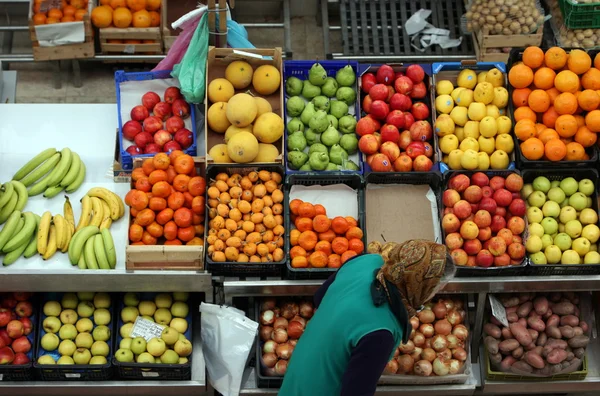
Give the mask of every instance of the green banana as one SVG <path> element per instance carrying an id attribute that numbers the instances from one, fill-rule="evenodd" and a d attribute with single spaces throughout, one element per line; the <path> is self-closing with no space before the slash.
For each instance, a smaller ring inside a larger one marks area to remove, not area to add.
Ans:
<path id="1" fill-rule="evenodd" d="M 26 248 L 23 253 L 24 258 L 29 258 L 33 256 L 37 253 L 37 235 L 39 224 L 41 220 L 40 216 L 36 214 L 34 214 L 34 215 L 36 219 L 36 227 L 32 236 Z"/>
<path id="2" fill-rule="evenodd" d="M 18 195 L 18 199 L 16 207 L 16 210 L 22 211 L 27 203 L 28 199 L 28 193 L 25 185 L 19 181 L 14 181 L 15 180 L 11 181 L 11 183 L 14 187 L 14 188 Z"/>
<path id="3" fill-rule="evenodd" d="M 28 246 L 29 242 L 27 240 L 24 242 L 15 249 L 12 251 L 6 254 L 3 259 L 3 266 L 7 266 L 14 263 L 17 259 L 21 257 L 21 256 Z"/>
<path id="4" fill-rule="evenodd" d="M 28 193 L 29 196 L 35 196 L 40 194 L 46 190 L 48 186 L 48 180 L 52 173 L 49 173 L 46 175 L 29 188 Z"/>
<path id="5" fill-rule="evenodd" d="M 54 148 L 49 148 L 44 150 L 38 154 L 29 161 L 18 170 L 13 176 L 13 180 L 20 180 L 30 173 L 41 164 L 45 161 L 53 156 L 58 151 Z"/>
<path id="6" fill-rule="evenodd" d="M 35 231 L 36 225 L 36 220 L 35 215 L 31 212 L 26 212 L 22 214 L 24 219 L 24 224 L 21 230 L 15 233 L 13 237 L 5 244 L 2 250 L 4 252 L 10 252 L 16 249 L 25 243 L 30 241 L 32 235 Z"/>
<path id="7" fill-rule="evenodd" d="M 64 188 L 63 186 L 57 185 L 58 186 L 49 187 L 46 189 L 43 195 L 46 198 L 52 198 L 60 193 Z"/>
<path id="8" fill-rule="evenodd" d="M 82 254 L 79 259 L 78 263 L 77 264 L 80 269 L 87 269 L 87 266 L 85 260 L 84 255 Z"/>
<path id="9" fill-rule="evenodd" d="M 60 186 L 66 187 L 73 183 L 78 175 L 81 167 L 81 160 L 79 156 L 76 152 L 72 152 L 72 159 L 70 167 L 68 171 L 65 175 L 60 182 Z"/>
<path id="10" fill-rule="evenodd" d="M 8 182 L 3 185 L 4 189 L 2 196 L 0 196 L 0 209 L 1 209 L 9 202 L 11 198 L 13 193 L 15 193 L 14 189 L 14 185 L 12 183 Z"/>
<path id="11" fill-rule="evenodd" d="M 61 156 L 60 153 L 56 153 L 52 156 L 36 169 L 20 180 L 24 185 L 28 187 L 53 170 L 60 160 Z"/>
<path id="12" fill-rule="evenodd" d="M 18 199 L 18 195 L 15 191 L 11 196 L 10 200 L 9 201 L 0 211 L 0 224 L 2 224 L 7 221 L 7 220 L 15 211 L 17 205 Z"/>
<path id="13" fill-rule="evenodd" d="M 68 148 L 64 148 L 61 152 L 61 158 L 59 162 L 55 168 L 52 172 L 48 180 L 48 186 L 52 187 L 58 185 L 67 173 L 71 164 L 72 160 L 72 151 Z"/>
<path id="14" fill-rule="evenodd" d="M 86 265 L 89 269 L 99 269 L 98 263 L 95 255 L 94 246 L 94 242 L 95 236 L 91 236 L 93 237 L 88 238 L 86 242 L 85 241 L 84 251 L 83 251 L 85 259 Z"/>
<path id="15" fill-rule="evenodd" d="M 86 167 L 82 160 L 80 169 L 75 181 L 65 188 L 67 193 L 71 193 L 75 191 L 80 187 L 84 180 L 86 175 Z"/>
<path id="16" fill-rule="evenodd" d="M 4 226 L 0 232 L 0 249 L 3 249 L 5 245 L 10 239 L 15 232 L 18 226 L 19 222 L 21 218 L 21 211 L 13 211 L 8 218 Z"/>
<path id="17" fill-rule="evenodd" d="M 98 234 L 100 231 L 98 227 L 94 226 L 86 226 L 75 233 L 70 242 L 68 251 L 68 255 L 70 260 L 73 265 L 77 264 L 81 255 L 85 244 L 88 239 L 92 236 Z"/>
<path id="18" fill-rule="evenodd" d="M 100 269 L 108 270 L 112 269 L 108 261 L 104 245 L 102 234 L 98 234 L 93 237 L 94 247 L 94 251 L 97 262 Z"/>
<path id="19" fill-rule="evenodd" d="M 102 229 L 101 232 L 102 237 L 107 259 L 110 266 L 113 270 L 116 266 L 116 253 L 113 239 L 112 235 L 108 229 Z"/>

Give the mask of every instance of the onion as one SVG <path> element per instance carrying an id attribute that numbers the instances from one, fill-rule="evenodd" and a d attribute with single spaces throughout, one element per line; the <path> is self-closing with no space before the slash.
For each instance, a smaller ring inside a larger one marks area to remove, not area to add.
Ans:
<path id="1" fill-rule="evenodd" d="M 273 310 L 276 306 L 276 302 L 275 299 L 265 299 L 261 305 L 261 311 L 269 310 Z"/>
<path id="2" fill-rule="evenodd" d="M 465 349 L 461 347 L 458 347 L 454 349 L 452 354 L 453 358 L 459 361 L 463 362 L 467 360 L 467 353 Z"/>
<path id="3" fill-rule="evenodd" d="M 278 374 L 275 372 L 275 368 L 265 368 L 264 371 L 263 371 L 266 376 L 275 376 Z"/>
<path id="4" fill-rule="evenodd" d="M 266 310 L 261 313 L 260 318 L 260 323 L 265 326 L 271 325 L 274 323 L 275 319 L 275 315 L 273 311 L 271 310 Z"/>
<path id="5" fill-rule="evenodd" d="M 430 362 L 426 360 L 420 360 L 415 363 L 414 369 L 414 373 L 419 376 L 430 376 L 432 372 L 433 368 Z"/>
<path id="6" fill-rule="evenodd" d="M 435 333 L 438 334 L 446 336 L 447 335 L 451 334 L 452 329 L 452 325 L 450 324 L 448 320 L 444 319 L 437 321 L 434 326 Z"/>
<path id="7" fill-rule="evenodd" d="M 415 347 L 414 342 L 410 340 L 405 344 L 400 344 L 399 348 L 401 353 L 405 354 L 409 354 L 413 352 Z"/>
<path id="8" fill-rule="evenodd" d="M 392 357 L 396 358 L 400 355 L 400 351 L 399 348 L 396 348 L 394 352 L 394 356 Z"/>
<path id="9" fill-rule="evenodd" d="M 278 359 L 277 355 L 273 353 L 267 353 L 262 356 L 263 363 L 266 367 L 270 368 L 274 367 Z"/>
<path id="10" fill-rule="evenodd" d="M 279 317 L 281 313 L 281 309 L 279 307 L 275 307 L 274 309 L 273 307 L 273 311 L 275 315 L 275 317 Z"/>
<path id="11" fill-rule="evenodd" d="M 291 305 L 292 312 L 294 316 L 299 314 L 299 305 L 295 303 L 291 303 L 290 305 Z"/>
<path id="12" fill-rule="evenodd" d="M 454 305 L 455 309 L 460 310 L 464 308 L 464 304 L 463 300 L 459 299 L 455 300 L 454 301 Z"/>
<path id="13" fill-rule="evenodd" d="M 455 326 L 462 323 L 462 317 L 458 311 L 454 310 L 449 310 L 447 316 L 447 321 L 453 326 Z"/>
<path id="14" fill-rule="evenodd" d="M 416 330 L 412 329 L 409 338 L 411 340 L 413 339 L 416 333 Z"/>
<path id="15" fill-rule="evenodd" d="M 260 334 L 260 339 L 263 341 L 267 341 L 271 339 L 272 338 L 273 328 L 273 327 L 268 326 L 265 326 L 261 327 L 259 332 Z"/>
<path id="16" fill-rule="evenodd" d="M 276 329 L 280 328 L 287 329 L 288 325 L 288 321 L 286 318 L 282 317 L 279 317 L 275 319 L 274 323 L 273 328 Z"/>
<path id="17" fill-rule="evenodd" d="M 263 352 L 264 354 L 271 353 L 275 353 L 277 347 L 277 343 L 275 341 L 271 340 L 267 341 L 266 341 L 263 346 Z"/>
<path id="18" fill-rule="evenodd" d="M 416 317 L 412 317 L 410 320 L 411 325 L 414 330 L 418 329 L 420 324 L 419 319 Z"/>
<path id="19" fill-rule="evenodd" d="M 288 362 L 285 360 L 280 360 L 276 363 L 275 368 L 275 372 L 276 374 L 281 376 L 285 375 L 287 368 Z"/>
<path id="20" fill-rule="evenodd" d="M 458 373 L 462 367 L 462 363 L 457 360 L 453 359 L 450 359 L 448 362 L 449 368 L 449 374 L 453 375 Z"/>
<path id="21" fill-rule="evenodd" d="M 453 349 L 457 348 L 457 347 L 461 346 L 462 343 L 461 342 L 455 335 L 451 334 L 450 334 L 446 336 L 446 338 L 448 342 L 448 348 Z"/>
<path id="22" fill-rule="evenodd" d="M 305 328 L 307 323 L 306 319 L 298 315 L 296 315 L 289 321 L 295 321 L 299 322 L 302 326 L 304 328 Z"/>
<path id="23" fill-rule="evenodd" d="M 413 338 L 412 342 L 413 342 L 415 346 L 420 346 L 424 345 L 425 341 L 425 337 L 422 333 L 418 332 L 417 332 Z"/>
<path id="24" fill-rule="evenodd" d="M 445 336 L 441 335 L 438 334 L 433 337 L 431 342 L 432 346 L 432 349 L 436 351 L 436 352 L 440 352 L 448 347 L 448 343 Z"/>
<path id="25" fill-rule="evenodd" d="M 448 311 L 454 309 L 455 305 L 454 301 L 449 299 L 450 300 L 445 300 L 443 301 Z"/>
<path id="26" fill-rule="evenodd" d="M 289 323 L 287 330 L 287 333 L 290 338 L 297 339 L 302 335 L 304 331 L 304 326 L 299 322 L 294 320 Z"/>
<path id="27" fill-rule="evenodd" d="M 276 351 L 277 356 L 282 359 L 287 360 L 291 357 L 294 347 L 286 343 L 287 344 L 281 344 L 277 346 Z"/>
<path id="28" fill-rule="evenodd" d="M 409 355 L 416 361 L 421 359 L 421 357 L 420 357 L 423 350 L 423 349 L 419 347 L 415 347 L 414 351 Z"/>
<path id="29" fill-rule="evenodd" d="M 288 339 L 288 334 L 286 330 L 281 328 L 279 328 L 274 330 L 272 337 L 275 342 L 279 344 L 285 343 Z"/>
<path id="30" fill-rule="evenodd" d="M 468 338 L 468 332 L 467 328 L 464 325 L 460 324 L 456 326 L 455 326 L 452 332 L 452 334 L 456 336 L 459 340 L 464 341 Z"/>
<path id="31" fill-rule="evenodd" d="M 437 357 L 446 360 L 448 360 L 452 358 L 452 354 L 451 350 L 447 348 L 437 353 Z"/>
<path id="32" fill-rule="evenodd" d="M 429 338 L 433 336 L 435 331 L 434 328 L 434 326 L 430 324 L 423 324 L 419 327 L 419 331 L 426 337 L 424 338 Z"/>
<path id="33" fill-rule="evenodd" d="M 442 301 L 439 301 L 439 302 L 435 304 L 432 310 L 433 311 L 436 318 L 437 319 L 443 319 L 445 318 L 447 313 L 447 309 L 445 305 Z"/>
<path id="34" fill-rule="evenodd" d="M 289 320 L 291 320 L 294 316 L 293 312 L 290 306 L 284 306 L 281 311 L 281 316 Z"/>
<path id="35" fill-rule="evenodd" d="M 418 313 L 418 318 L 421 323 L 430 324 L 428 323 L 433 323 L 435 320 L 435 315 L 432 310 L 431 310 L 426 309 Z"/>
<path id="36" fill-rule="evenodd" d="M 431 310 L 433 308 L 434 304 L 434 303 L 430 301 L 430 302 L 427 303 L 423 305 L 424 309 Z"/>
<path id="37" fill-rule="evenodd" d="M 429 362 L 433 362 L 436 358 L 437 356 L 434 350 L 430 348 L 425 348 L 427 349 L 423 349 L 420 358 Z"/>
<path id="38" fill-rule="evenodd" d="M 384 369 L 383 374 L 396 374 L 396 371 L 397 373 L 399 367 L 398 363 L 394 358 L 387 363 L 385 368 Z"/>
<path id="39" fill-rule="evenodd" d="M 397 373 L 402 374 L 407 374 L 411 372 L 413 368 L 415 360 L 409 355 L 403 355 L 399 357 L 398 356 L 397 362 L 398 360 L 398 368 Z"/>
<path id="40" fill-rule="evenodd" d="M 426 338 L 425 343 L 423 346 L 423 348 L 431 348 L 431 338 Z"/>
<path id="41" fill-rule="evenodd" d="M 466 316 L 466 311 L 461 309 L 461 310 L 458 311 L 461 317 L 461 323 L 464 323 Z"/>
<path id="42" fill-rule="evenodd" d="M 298 340 L 296 339 L 292 339 L 288 341 L 289 344 L 294 347 L 297 345 Z"/>
<path id="43" fill-rule="evenodd" d="M 302 302 L 299 307 L 299 311 L 300 315 L 304 318 L 310 319 L 313 316 L 314 312 L 313 304 L 309 302 Z"/>
<path id="44" fill-rule="evenodd" d="M 449 368 L 450 368 L 448 363 L 439 358 L 436 358 L 433 363 L 433 371 L 436 375 L 440 376 L 444 376 L 449 374 Z"/>

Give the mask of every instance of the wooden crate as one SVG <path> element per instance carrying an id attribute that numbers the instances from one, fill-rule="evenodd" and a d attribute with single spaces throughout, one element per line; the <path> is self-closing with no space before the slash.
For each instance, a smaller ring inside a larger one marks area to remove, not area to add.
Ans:
<path id="1" fill-rule="evenodd" d="M 163 43 L 165 55 L 167 53 L 173 44 L 177 37 L 177 36 L 172 35 L 171 31 L 169 27 L 167 8 L 162 6 L 161 11 L 161 17 L 162 29 Z"/>
<path id="2" fill-rule="evenodd" d="M 483 62 L 507 62 L 509 54 L 508 52 L 488 52 L 489 49 L 518 48 L 532 46 L 539 46 L 542 40 L 543 34 L 543 26 L 540 27 L 535 34 L 521 35 L 495 35 L 487 34 L 480 30 L 473 34 L 473 38 L 475 42 L 475 48 L 478 61 Z"/>
<path id="3" fill-rule="evenodd" d="M 134 245 L 130 245 L 127 239 L 126 250 L 126 271 L 141 270 L 179 270 L 204 271 L 204 246 L 200 245 L 188 246 L 174 246 L 156 245 L 150 246 Z M 194 157 L 198 175 L 205 177 L 205 159 L 202 157 Z M 143 162 L 147 158 L 136 158 L 133 163 L 133 169 L 141 167 Z M 133 180 L 130 188 L 135 188 Z M 206 234 L 203 238 L 205 241 Z M 132 220 L 130 216 L 130 224 Z"/>
<path id="4" fill-rule="evenodd" d="M 208 51 L 206 73 L 206 87 L 208 88 L 210 82 L 217 78 L 224 78 L 227 65 L 236 60 L 242 60 L 247 62 L 252 66 L 254 70 L 261 65 L 270 64 L 274 66 L 279 70 L 281 77 L 280 87 L 279 90 L 265 98 L 271 104 L 273 112 L 277 114 L 284 120 L 283 107 L 284 109 L 284 94 L 282 52 L 282 48 L 266 49 L 245 49 L 219 48 L 211 46 Z M 223 143 L 224 134 L 215 132 L 208 126 L 207 116 L 204 120 L 205 128 L 205 139 L 206 161 L 207 165 L 214 163 L 214 159 L 208 154 L 211 148 L 218 144 Z M 274 162 L 268 164 L 282 164 L 284 153 L 284 141 L 283 137 L 273 144 L 278 148 L 280 154 Z M 208 109 L 211 104 L 206 96 L 204 101 L 205 107 L 205 114 L 208 114 Z M 243 90 L 237 90 L 236 93 L 246 92 L 250 89 L 255 94 L 251 85 Z M 272 59 L 267 59 L 251 56 L 251 54 L 258 56 L 267 56 Z"/>
<path id="5" fill-rule="evenodd" d="M 30 19 L 29 24 L 29 30 L 32 43 L 33 55 L 35 61 L 44 61 L 70 59 L 80 59 L 93 58 L 95 54 L 95 51 L 92 26 L 89 15 L 85 15 L 83 23 L 85 31 L 85 42 L 81 43 L 71 44 L 49 47 L 43 47 L 39 45 L 34 24 Z"/>

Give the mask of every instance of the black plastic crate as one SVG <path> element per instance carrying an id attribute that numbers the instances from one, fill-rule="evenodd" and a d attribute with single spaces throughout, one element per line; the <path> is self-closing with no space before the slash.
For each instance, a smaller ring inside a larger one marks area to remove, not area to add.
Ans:
<path id="1" fill-rule="evenodd" d="M 599 159 L 598 149 L 597 145 L 584 149 L 589 156 L 589 160 L 573 161 L 563 161 L 529 160 L 524 157 L 520 148 L 520 142 L 515 134 L 515 149 L 517 164 L 519 169 L 538 168 L 562 168 L 583 167 L 592 168 L 596 167 Z M 525 48 L 513 48 L 510 53 L 507 65 L 507 72 L 511 69 L 514 64 L 521 61 Z M 510 83 L 507 86 L 509 94 L 509 105 L 510 117 L 513 121 L 513 129 L 515 124 L 514 119 L 515 106 L 512 97 L 514 89 Z M 588 51 L 592 59 L 595 53 L 600 51 Z M 563 48 L 567 53 L 575 48 Z M 545 52 L 548 48 L 541 48 Z"/>
<path id="2" fill-rule="evenodd" d="M 525 258 L 524 258 L 519 265 L 511 265 L 504 267 L 474 267 L 456 266 L 457 269 L 456 276 L 463 277 L 501 276 L 508 276 L 525 274 L 527 262 Z M 505 178 L 512 173 L 520 175 L 520 172 L 516 170 L 499 170 L 475 171 L 451 171 L 444 174 L 442 189 L 439 196 L 440 224 L 443 240 L 445 241 L 446 235 L 441 225 L 443 217 L 444 206 L 441 201 L 443 192 L 447 189 L 448 181 L 454 176 L 460 174 L 464 174 L 470 177 L 475 173 L 481 172 L 486 174 L 490 179 L 495 176 L 500 176 Z M 524 239 L 522 244 L 525 244 Z"/>
<path id="3" fill-rule="evenodd" d="M 363 242 L 366 249 L 366 235 L 365 231 L 366 219 L 364 210 L 365 206 L 364 183 L 363 177 L 357 174 L 340 173 L 342 172 L 325 174 L 311 172 L 313 173 L 287 175 L 285 186 L 286 191 L 284 199 L 286 200 L 285 211 L 285 224 L 286 229 L 285 238 L 285 245 L 287 272 L 287 279 L 326 279 L 332 274 L 336 272 L 337 268 L 292 268 L 289 253 L 291 247 L 289 233 L 292 229 L 291 216 L 289 208 L 289 193 L 293 185 L 302 185 L 306 186 L 315 185 L 325 185 L 345 184 L 353 189 L 357 190 L 358 208 L 358 224 L 363 232 Z"/>
<path id="4" fill-rule="evenodd" d="M 592 195 L 592 208 L 598 212 L 599 208 L 599 202 L 598 185 L 600 181 L 599 175 L 596 169 L 583 168 L 581 169 L 561 169 L 541 170 L 535 169 L 525 170 L 521 173 L 525 183 L 531 183 L 537 176 L 546 176 L 550 181 L 561 180 L 568 177 L 572 177 L 579 181 L 586 178 L 592 180 L 597 190 Z M 550 264 L 540 265 L 532 264 L 528 256 L 526 256 L 527 270 L 527 274 L 543 276 L 558 275 L 585 275 L 600 274 L 600 264 L 575 264 L 571 265 L 559 264 Z"/>
<path id="5" fill-rule="evenodd" d="M 217 262 L 213 261 L 209 256 L 208 251 L 208 243 L 205 243 L 205 261 L 207 265 L 207 270 L 214 275 L 221 276 L 241 277 L 256 276 L 266 277 L 269 276 L 282 276 L 286 261 L 285 253 L 283 260 L 277 262 L 259 263 Z M 251 164 L 231 164 L 223 165 L 209 165 L 206 171 L 207 184 L 218 174 L 223 172 L 228 174 L 235 173 L 239 173 L 245 175 L 253 171 L 266 170 L 270 172 L 278 172 L 282 177 L 282 186 L 285 181 L 285 173 L 283 165 L 266 165 L 254 166 Z M 284 199 L 282 203 L 284 208 L 284 228 L 285 226 L 285 215 L 287 208 L 287 192 L 283 187 Z M 210 217 L 207 215 L 205 221 L 206 236 L 208 236 Z M 208 202 L 208 195 L 206 195 L 206 202 Z M 284 234 L 287 235 L 287 227 Z"/>

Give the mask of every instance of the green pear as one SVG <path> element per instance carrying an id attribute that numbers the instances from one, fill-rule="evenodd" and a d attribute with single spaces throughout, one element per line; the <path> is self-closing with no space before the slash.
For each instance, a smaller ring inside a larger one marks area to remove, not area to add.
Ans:
<path id="1" fill-rule="evenodd" d="M 338 171 L 340 169 L 339 165 L 334 164 L 336 163 L 330 162 L 329 162 L 325 170 L 328 171 Z"/>
<path id="2" fill-rule="evenodd" d="M 312 169 L 309 163 L 307 162 L 298 170 L 303 171 L 312 171 Z"/>
<path id="3" fill-rule="evenodd" d="M 339 124 L 338 119 L 334 116 L 330 114 L 328 114 L 327 117 L 329 121 L 330 125 L 337 129 Z"/>
<path id="4" fill-rule="evenodd" d="M 329 164 L 329 158 L 328 154 L 321 152 L 313 152 L 309 157 L 309 163 L 312 169 L 321 171 L 326 169 L 328 164 Z"/>
<path id="5" fill-rule="evenodd" d="M 357 171 L 360 169 L 358 165 L 351 160 L 349 160 L 344 163 L 343 168 L 344 169 L 346 170 Z"/>
<path id="6" fill-rule="evenodd" d="M 341 137 L 339 145 L 350 155 L 353 154 L 357 152 L 358 144 L 358 140 L 355 134 L 345 134 Z"/>
<path id="7" fill-rule="evenodd" d="M 291 118 L 293 119 L 288 122 L 287 127 L 288 134 L 299 131 L 303 132 L 305 127 L 303 122 L 298 118 Z"/>
<path id="8" fill-rule="evenodd" d="M 355 117 L 351 115 L 346 115 L 339 119 L 339 124 L 338 122 L 340 132 L 344 133 L 345 134 L 353 134 L 355 131 L 355 129 L 357 122 Z"/>
<path id="9" fill-rule="evenodd" d="M 310 120 L 309 123 L 309 127 L 317 133 L 323 132 L 330 126 L 327 117 L 327 113 L 322 110 L 318 110 Z"/>
<path id="10" fill-rule="evenodd" d="M 321 142 L 325 145 L 329 147 L 331 147 L 334 145 L 339 143 L 340 137 L 339 132 L 334 128 L 330 126 L 326 130 L 326 131 L 322 133 L 321 138 Z"/>
<path id="11" fill-rule="evenodd" d="M 335 95 L 339 87 L 338 83 L 335 78 L 331 77 L 327 77 L 327 78 L 324 84 L 321 88 L 321 90 L 322 94 L 330 98 L 335 97 Z"/>
<path id="12" fill-rule="evenodd" d="M 334 144 L 331 148 L 329 152 L 330 163 L 331 162 L 337 165 L 342 165 L 347 159 L 348 161 L 348 153 L 338 144 Z"/>
<path id="13" fill-rule="evenodd" d="M 324 145 L 320 143 L 315 143 L 310 146 L 308 155 L 309 154 L 310 155 L 315 152 L 323 152 L 327 154 L 329 152 L 328 148 Z"/>
<path id="14" fill-rule="evenodd" d="M 345 102 L 337 100 L 331 102 L 329 111 L 331 115 L 332 115 L 339 119 L 344 116 L 348 114 L 348 106 Z"/>
<path id="15" fill-rule="evenodd" d="M 310 121 L 313 117 L 315 115 L 316 111 L 312 102 L 308 102 L 310 103 L 307 103 L 300 117 L 301 120 L 304 125 L 308 125 Z"/>
<path id="16" fill-rule="evenodd" d="M 346 87 L 350 87 L 355 83 L 356 79 L 356 75 L 351 65 L 346 65 L 346 66 L 338 70 L 336 74 L 336 80 L 340 86 Z"/>
<path id="17" fill-rule="evenodd" d="M 319 95 L 312 99 L 312 102 L 317 110 L 322 110 L 326 112 L 328 112 L 330 108 L 330 103 L 329 99 L 325 96 Z"/>
<path id="18" fill-rule="evenodd" d="M 295 169 L 300 169 L 308 160 L 308 155 L 305 153 L 301 151 L 289 151 L 287 157 L 290 168 Z"/>
<path id="19" fill-rule="evenodd" d="M 340 87 L 336 93 L 336 99 L 337 99 L 344 102 L 349 106 L 353 104 L 356 100 L 356 93 L 352 88 L 348 87 Z"/>
<path id="20" fill-rule="evenodd" d="M 312 65 L 309 71 L 309 75 L 308 80 L 312 84 L 316 86 L 321 86 L 325 84 L 327 77 L 327 73 L 323 66 L 317 62 Z"/>
<path id="21" fill-rule="evenodd" d="M 308 80 L 304 80 L 303 85 L 302 96 L 309 100 L 321 94 L 321 90 L 320 87 L 312 84 Z"/>
<path id="22" fill-rule="evenodd" d="M 303 89 L 303 81 L 296 77 L 291 76 L 293 77 L 289 77 L 286 81 L 286 93 L 290 96 L 297 96 L 301 94 Z"/>
<path id="23" fill-rule="evenodd" d="M 306 148 L 307 144 L 307 142 L 303 132 L 299 131 L 297 131 L 288 136 L 287 143 L 288 152 L 289 151 L 302 151 Z"/>
<path id="24" fill-rule="evenodd" d="M 295 117 L 300 115 L 303 111 L 305 107 L 305 103 L 303 99 L 301 97 L 297 96 L 293 96 L 287 100 L 286 105 L 287 114 L 292 117 Z"/>
<path id="25" fill-rule="evenodd" d="M 320 141 L 321 134 L 317 133 L 313 130 L 309 128 L 305 131 L 305 133 L 304 134 L 308 145 L 313 145 L 316 143 L 320 143 L 321 139 Z"/>

